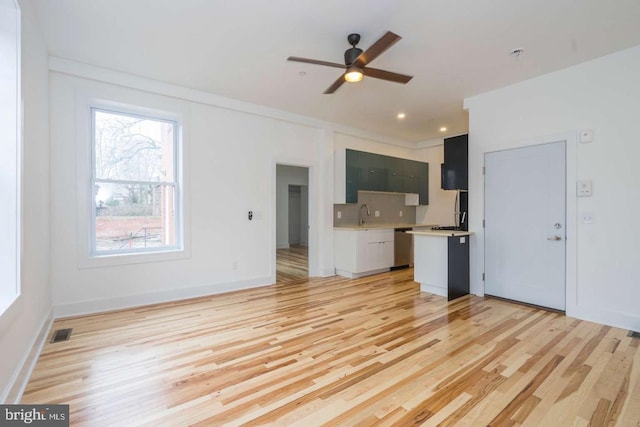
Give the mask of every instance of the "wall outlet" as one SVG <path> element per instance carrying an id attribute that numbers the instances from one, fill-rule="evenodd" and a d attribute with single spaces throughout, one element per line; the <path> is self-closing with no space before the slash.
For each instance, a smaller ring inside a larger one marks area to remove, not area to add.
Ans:
<path id="1" fill-rule="evenodd" d="M 379 217 L 380 216 L 380 212 L 381 211 L 377 210 L 374 212 L 374 216 L 376 217 Z"/>
<path id="2" fill-rule="evenodd" d="M 341 219 L 342 217 L 342 213 L 341 211 L 337 211 L 337 219 Z"/>
<path id="3" fill-rule="evenodd" d="M 232 264 L 232 268 L 233 270 L 237 270 L 238 268 L 238 261 L 233 261 Z"/>
<path id="4" fill-rule="evenodd" d="M 402 217 L 403 217 L 403 212 L 401 209 L 399 212 L 399 216 Z"/>
<path id="5" fill-rule="evenodd" d="M 582 224 L 593 224 L 596 222 L 596 218 L 594 213 L 590 212 L 584 212 L 586 213 L 582 213 L 580 219 Z"/>

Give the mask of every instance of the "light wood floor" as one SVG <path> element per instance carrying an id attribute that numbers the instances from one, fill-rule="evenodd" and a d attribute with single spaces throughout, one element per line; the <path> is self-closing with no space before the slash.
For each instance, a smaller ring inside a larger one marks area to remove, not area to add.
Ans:
<path id="1" fill-rule="evenodd" d="M 72 425 L 102 426 L 165 425 L 272 425 L 329 426 L 378 425 L 401 426 L 419 425 L 504 426 L 513 425 L 572 426 L 640 426 L 640 339 L 627 337 L 627 331 L 569 318 L 564 315 L 493 299 L 466 296 L 448 304 L 443 298 L 420 292 L 410 269 L 354 280 L 335 277 L 265 287 L 192 300 L 56 321 L 53 329 L 74 327 L 70 342 L 46 344 L 23 398 L 24 403 L 70 403 Z"/>
<path id="2" fill-rule="evenodd" d="M 279 249 L 276 250 L 276 281 L 279 283 L 292 280 L 308 279 L 308 247 L 296 245 L 291 247 Z"/>

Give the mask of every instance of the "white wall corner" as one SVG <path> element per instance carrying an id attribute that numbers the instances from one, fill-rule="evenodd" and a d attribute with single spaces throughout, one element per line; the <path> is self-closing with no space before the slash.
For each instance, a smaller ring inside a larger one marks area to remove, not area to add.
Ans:
<path id="1" fill-rule="evenodd" d="M 50 331 L 53 321 L 53 309 L 50 309 L 41 320 L 38 334 L 34 338 L 28 350 L 24 355 L 21 361 L 14 371 L 14 374 L 0 396 L 0 402 L 8 404 L 19 404 L 39 357 Z"/>

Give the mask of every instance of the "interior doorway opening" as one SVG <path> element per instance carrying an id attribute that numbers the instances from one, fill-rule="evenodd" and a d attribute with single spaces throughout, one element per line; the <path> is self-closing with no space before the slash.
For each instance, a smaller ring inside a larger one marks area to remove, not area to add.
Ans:
<path id="1" fill-rule="evenodd" d="M 282 165 L 276 165 L 276 283 L 309 278 L 309 169 L 305 167 Z"/>

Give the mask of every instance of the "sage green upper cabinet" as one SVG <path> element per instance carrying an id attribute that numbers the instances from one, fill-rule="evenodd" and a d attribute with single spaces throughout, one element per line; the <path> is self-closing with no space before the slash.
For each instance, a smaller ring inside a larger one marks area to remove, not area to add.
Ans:
<path id="1" fill-rule="evenodd" d="M 419 194 L 419 205 L 428 205 L 428 163 L 421 162 L 410 160 L 404 160 L 404 168 L 403 172 L 404 178 L 404 193 L 415 193 Z"/>
<path id="2" fill-rule="evenodd" d="M 387 191 L 389 171 L 387 157 L 373 153 L 361 152 L 359 154 L 359 165 L 360 169 L 359 180 L 359 190 L 368 191 Z"/>
<path id="3" fill-rule="evenodd" d="M 357 203 L 359 183 L 360 168 L 359 167 L 359 156 L 360 152 L 347 149 L 346 152 L 346 186 L 345 203 Z"/>
<path id="4" fill-rule="evenodd" d="M 419 193 L 419 205 L 428 205 L 428 163 L 421 162 L 354 150 L 345 149 L 344 162 L 341 167 L 345 172 L 345 181 L 337 180 L 344 183 L 340 185 L 345 191 L 345 202 L 340 201 L 337 203 L 358 203 L 357 194 L 358 190 L 367 191 L 394 192 L 399 193 Z"/>
<path id="5" fill-rule="evenodd" d="M 401 193 L 405 192 L 404 175 L 404 165 L 406 160 L 393 157 L 387 157 L 388 172 L 387 191 L 392 192 L 396 192 Z"/>

